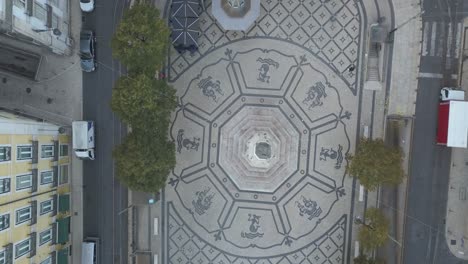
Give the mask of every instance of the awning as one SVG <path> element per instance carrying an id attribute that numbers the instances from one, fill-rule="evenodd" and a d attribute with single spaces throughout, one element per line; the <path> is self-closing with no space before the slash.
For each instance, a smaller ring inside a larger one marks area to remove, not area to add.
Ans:
<path id="1" fill-rule="evenodd" d="M 68 264 L 68 259 L 69 251 L 68 247 L 67 247 L 63 249 L 58 251 L 57 254 L 57 264 Z"/>
<path id="2" fill-rule="evenodd" d="M 201 12 L 201 8 L 199 4 L 199 1 L 182 0 L 182 1 L 178 0 L 177 1 L 173 1 L 171 5 L 171 18 L 177 17 L 192 18 L 198 18 Z"/>
<path id="3" fill-rule="evenodd" d="M 70 225 L 70 217 L 66 217 L 68 218 L 58 219 L 57 222 L 57 244 L 63 244 L 69 241 Z"/>
<path id="4" fill-rule="evenodd" d="M 70 211 L 70 196 L 69 194 L 65 194 L 63 195 L 59 195 L 58 208 L 60 213 L 64 213 Z"/>
<path id="5" fill-rule="evenodd" d="M 173 17 L 171 22 L 172 32 L 171 36 L 172 38 L 172 43 L 176 46 L 180 46 L 187 47 L 194 46 L 196 48 L 199 34 L 198 18 L 187 18 Z"/>

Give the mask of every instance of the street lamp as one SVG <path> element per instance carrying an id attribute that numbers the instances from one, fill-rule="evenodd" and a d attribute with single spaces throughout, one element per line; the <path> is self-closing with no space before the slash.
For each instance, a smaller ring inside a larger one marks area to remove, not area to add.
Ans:
<path id="1" fill-rule="evenodd" d="M 48 28 L 46 29 L 32 29 L 33 31 L 37 33 L 42 32 L 52 31 L 54 35 L 59 36 L 62 34 L 60 30 L 57 28 Z"/>
<path id="2" fill-rule="evenodd" d="M 361 217 L 357 216 L 355 216 L 354 223 L 357 224 L 362 225 L 369 229 L 374 230 L 374 227 L 370 225 L 365 223 Z M 394 238 L 387 233 L 388 238 L 398 245 L 400 247 L 402 247 L 402 244 Z"/>

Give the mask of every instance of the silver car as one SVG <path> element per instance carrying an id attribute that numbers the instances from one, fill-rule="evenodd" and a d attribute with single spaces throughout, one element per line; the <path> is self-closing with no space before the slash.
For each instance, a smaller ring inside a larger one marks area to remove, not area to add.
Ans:
<path id="1" fill-rule="evenodd" d="M 82 30 L 80 34 L 80 50 L 81 66 L 82 70 L 86 72 L 90 72 L 94 71 L 96 67 L 95 46 L 96 41 L 95 40 L 95 36 L 92 30 Z"/>

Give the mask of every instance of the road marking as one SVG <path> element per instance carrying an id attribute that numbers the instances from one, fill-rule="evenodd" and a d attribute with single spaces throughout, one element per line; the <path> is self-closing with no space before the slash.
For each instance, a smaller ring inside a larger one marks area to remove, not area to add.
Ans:
<path id="1" fill-rule="evenodd" d="M 449 23 L 448 26 L 447 43 L 447 48 L 446 57 L 449 58 L 451 56 L 451 52 L 450 52 L 451 50 L 453 33 L 452 35 L 452 23 Z M 448 61 L 450 60 L 446 60 Z"/>
<path id="2" fill-rule="evenodd" d="M 359 187 L 359 202 L 363 202 L 364 200 L 364 195 L 365 189 L 364 191 L 364 186 L 360 184 Z"/>
<path id="3" fill-rule="evenodd" d="M 443 52 L 443 43 L 445 39 L 446 32 L 445 31 L 445 27 L 444 23 L 441 22 L 440 25 L 440 31 L 439 42 L 437 52 L 437 57 L 441 57 Z"/>
<path id="4" fill-rule="evenodd" d="M 437 26 L 437 22 L 433 22 L 432 24 L 431 41 L 430 52 L 430 56 L 434 56 L 435 54 L 435 41 Z"/>
<path id="5" fill-rule="evenodd" d="M 419 78 L 443 78 L 443 74 L 437 73 L 426 73 L 420 72 L 419 74 Z"/>
<path id="6" fill-rule="evenodd" d="M 156 237 L 159 233 L 159 225 L 158 218 L 154 218 L 154 222 L 153 224 L 154 228 L 153 226 L 154 232 L 154 234 Z"/>
<path id="7" fill-rule="evenodd" d="M 429 34 L 429 22 L 425 22 L 424 25 L 423 41 L 422 46 L 422 56 L 427 56 L 428 54 L 427 46 L 427 42 L 429 37 L 428 32 Z"/>
<path id="8" fill-rule="evenodd" d="M 462 28 L 462 24 L 460 23 L 457 24 L 457 29 L 455 43 L 456 47 L 455 48 L 455 52 L 454 56 L 455 58 L 459 58 L 460 49 Z"/>
<path id="9" fill-rule="evenodd" d="M 355 242 L 354 253 L 354 257 L 358 257 L 360 254 L 359 245 L 359 241 L 356 240 Z"/>
<path id="10" fill-rule="evenodd" d="M 458 75 L 456 74 L 451 74 L 451 78 L 455 80 L 459 79 L 458 78 Z"/>

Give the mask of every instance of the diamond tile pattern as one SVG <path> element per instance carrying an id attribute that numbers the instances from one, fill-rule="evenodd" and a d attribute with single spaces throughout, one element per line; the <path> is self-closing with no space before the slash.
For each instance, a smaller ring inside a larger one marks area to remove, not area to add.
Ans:
<path id="1" fill-rule="evenodd" d="M 241 256 L 236 256 L 228 252 L 222 251 L 207 243 L 197 236 L 184 222 L 176 212 L 171 203 L 169 203 L 168 212 L 168 226 L 178 227 L 178 230 L 168 237 L 168 246 L 170 254 L 168 257 L 170 264 L 186 264 L 190 263 L 197 264 L 279 264 L 312 263 L 321 263 L 342 264 L 344 260 L 344 238 L 347 231 L 347 222 L 346 217 L 342 217 L 331 229 L 327 231 L 323 237 L 313 242 L 301 249 L 282 256 L 258 258 L 252 259 Z"/>
<path id="2" fill-rule="evenodd" d="M 355 0 L 332 0 L 328 1 L 314 0 L 305 1 L 293 0 L 269 0 L 261 1 L 261 11 L 260 16 L 252 27 L 247 32 L 235 31 L 223 32 L 220 26 L 211 15 L 211 0 L 205 0 L 206 8 L 200 17 L 200 25 L 201 35 L 199 41 L 199 56 L 188 58 L 191 53 L 178 54 L 173 48 L 170 55 L 169 76 L 171 81 L 175 81 L 184 71 L 209 52 L 232 41 L 236 41 L 243 38 L 262 37 L 277 38 L 292 42 L 305 47 L 324 60 L 331 63 L 333 68 L 338 70 L 338 74 L 345 78 L 350 86 L 354 86 L 356 79 L 354 73 L 350 76 L 346 69 L 350 64 L 356 64 L 358 47 L 357 43 L 361 29 L 361 21 Z M 347 66 L 337 65 L 345 60 L 339 60 L 338 54 L 345 54 Z M 333 47 L 334 52 L 330 52 L 330 45 L 337 46 L 337 51 Z M 335 39 L 333 44 L 328 43 Z"/>

